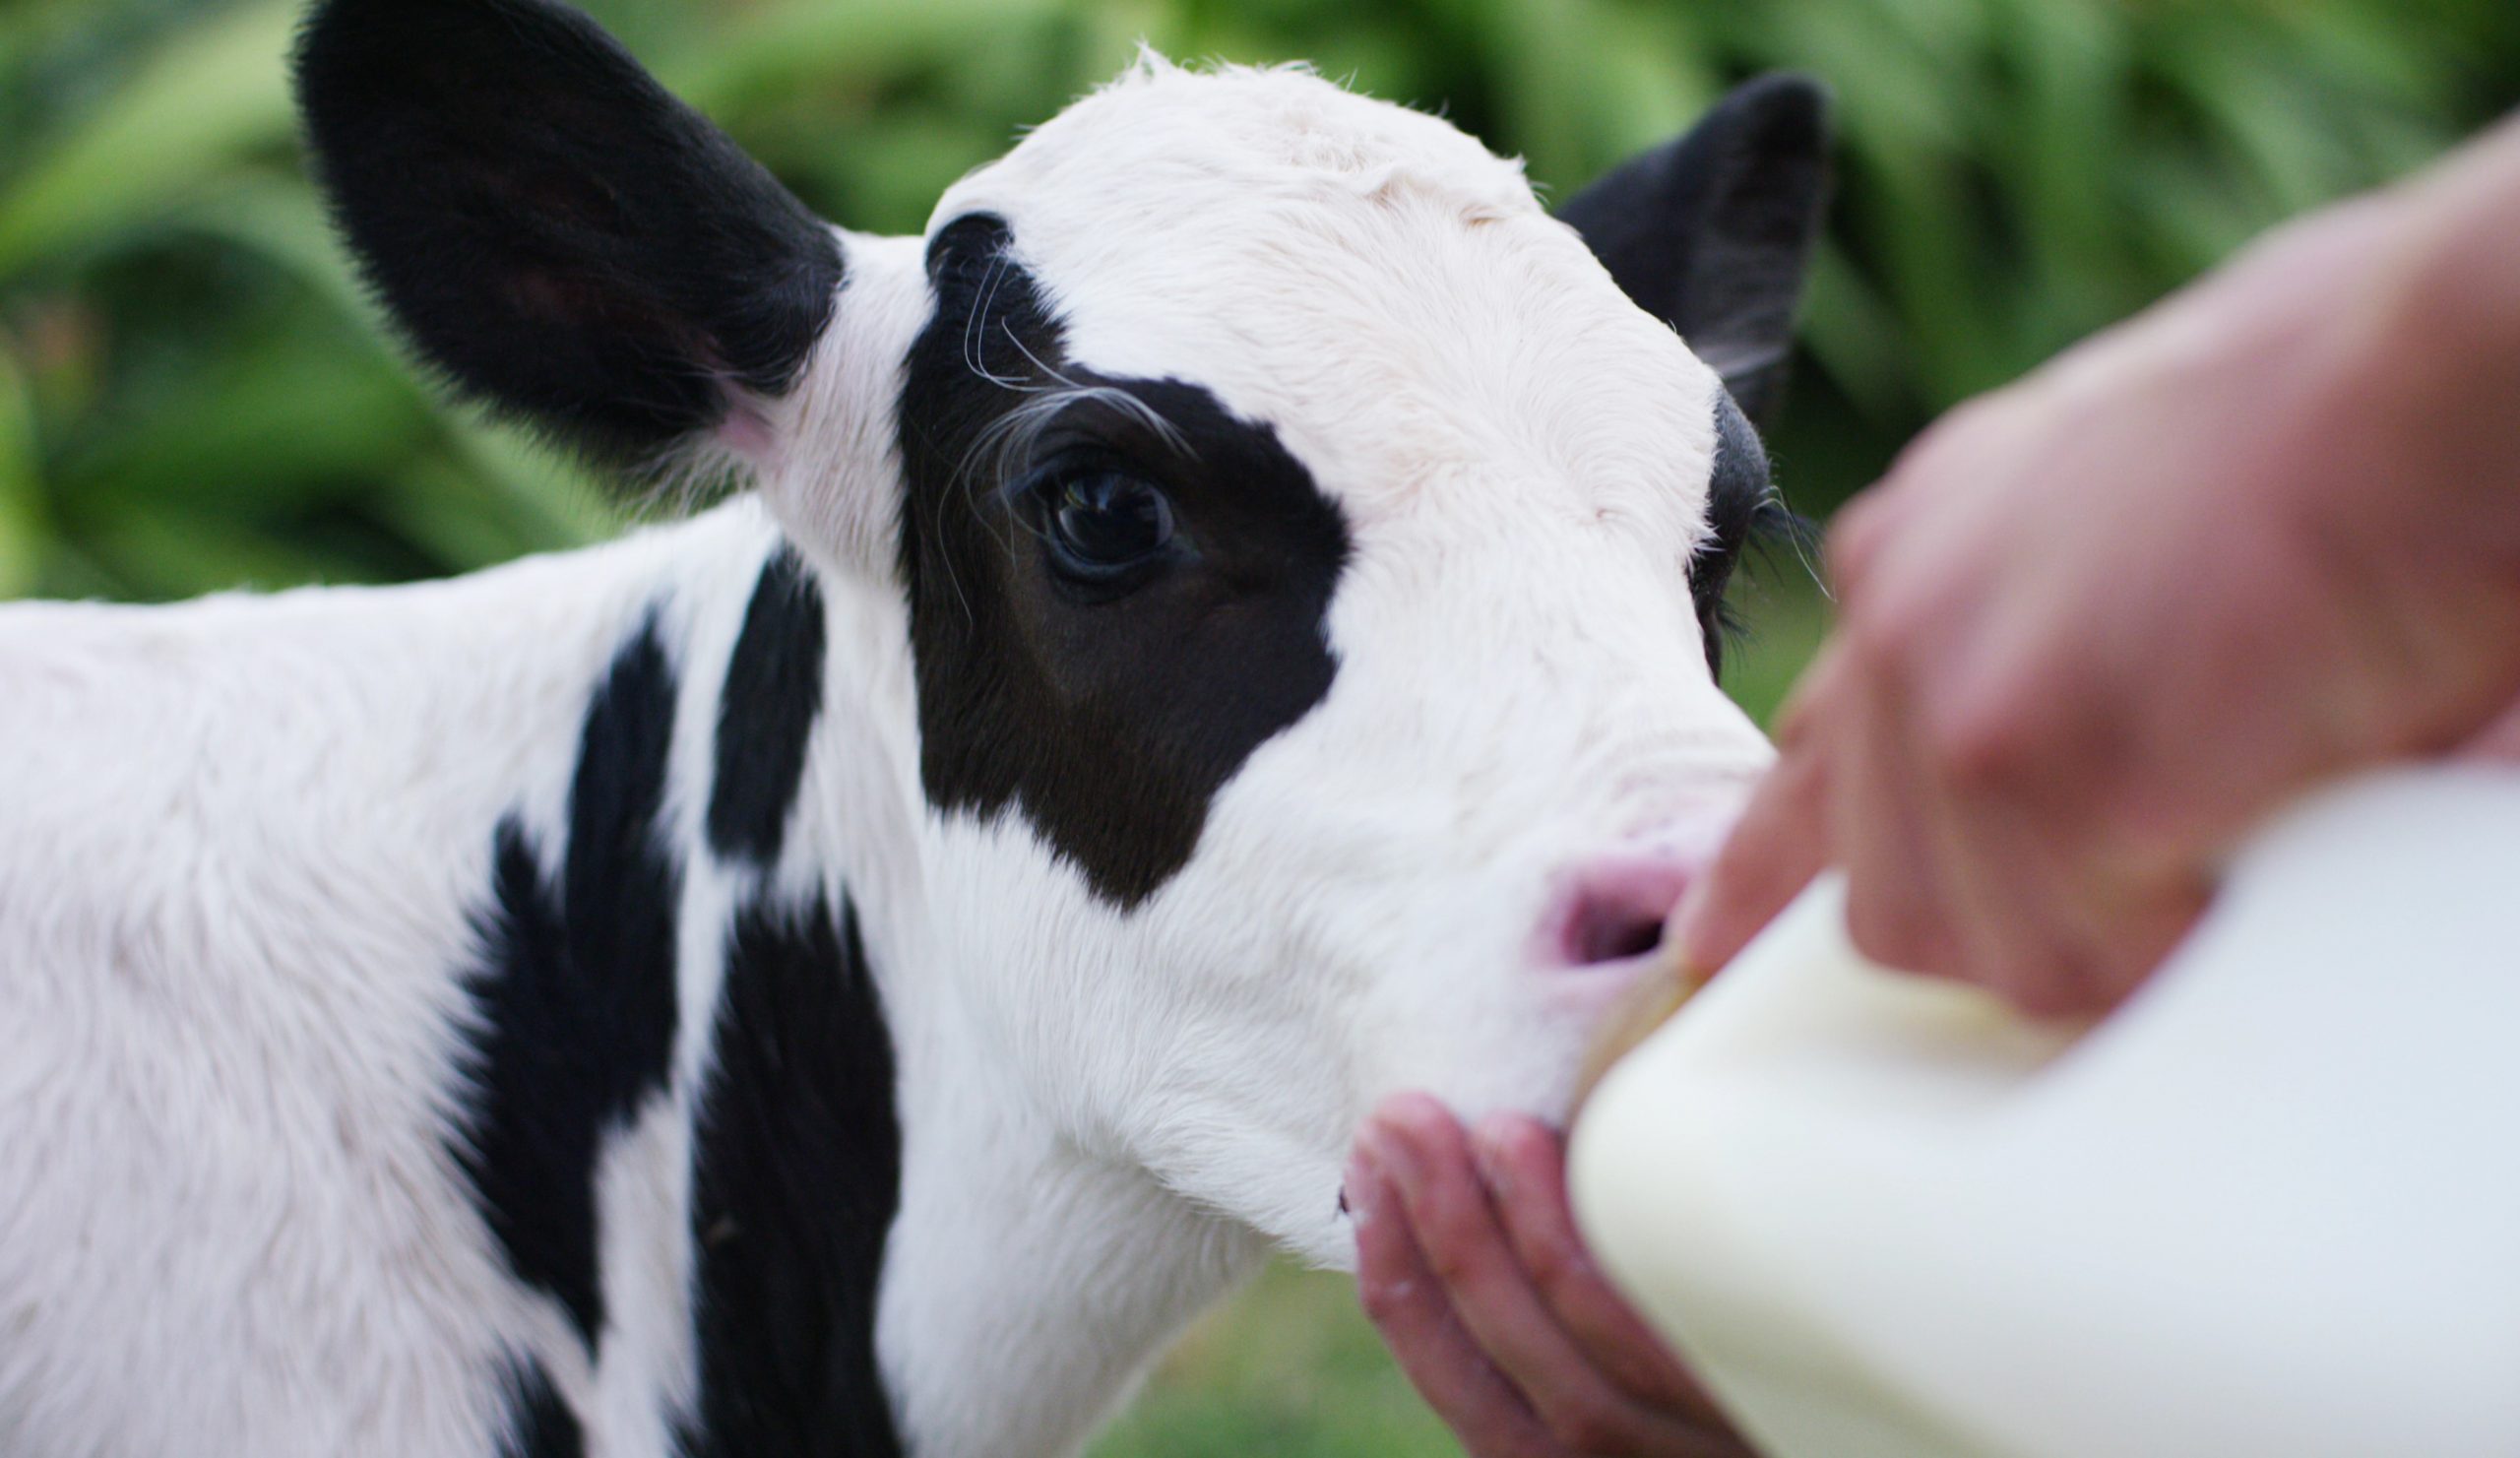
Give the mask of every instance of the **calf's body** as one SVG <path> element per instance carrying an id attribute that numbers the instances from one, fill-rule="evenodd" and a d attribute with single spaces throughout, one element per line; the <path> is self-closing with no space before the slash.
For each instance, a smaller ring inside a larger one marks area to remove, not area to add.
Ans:
<path id="1" fill-rule="evenodd" d="M 0 1448 L 21 1453 L 895 1452 L 894 1402 L 924 1452 L 1058 1452 L 1110 1404 L 1152 1346 L 1256 1258 L 1258 1240 L 1162 1197 L 1145 1175 L 1066 1146 L 991 1067 L 920 963 L 933 955 L 911 827 L 921 803 L 905 720 L 910 674 L 898 604 L 826 591 L 754 502 L 615 543 L 434 585 L 216 599 L 175 611 L 42 603 L 0 610 L 0 754 L 13 766 L 0 794 L 20 855 L 0 860 L 0 1106 L 10 1111 L 0 1273 L 15 1335 L 0 1341 Z M 897 1398 L 877 1375 L 875 1301 L 884 1286 L 908 1293 L 881 1328 Z"/>
<path id="2" fill-rule="evenodd" d="M 1189 75 L 1151 58 L 949 192 L 925 238 L 878 239 L 824 226 L 579 16 L 545 0 L 331 0 L 309 22 L 298 64 L 311 144 L 346 236 L 395 322 L 458 389 L 628 472 L 731 474 L 752 489 L 682 523 L 443 584 L 214 599 L 164 609 L 27 603 L 0 617 L 0 1452 L 34 1454 L 1050 1454 L 1073 1451 L 1173 1330 L 1277 1246 L 1330 1266 L 1349 1259 L 1336 1183 L 1354 1123 L 1382 1093 L 1429 1087 L 1466 1109 L 1562 1106 L 1579 1049 L 1675 894 L 1673 837 L 1733 803 L 1767 752 L 1710 672 L 1722 582 L 1768 494 L 1756 438 L 1818 192 L 1819 106 L 1807 86 L 1768 82 L 1548 218 L 1514 169 L 1446 126 L 1288 71 Z"/>

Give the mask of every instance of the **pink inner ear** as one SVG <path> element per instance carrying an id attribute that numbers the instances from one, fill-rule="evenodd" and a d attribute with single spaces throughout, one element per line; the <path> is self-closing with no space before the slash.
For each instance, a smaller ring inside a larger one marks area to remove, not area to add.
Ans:
<path id="1" fill-rule="evenodd" d="M 721 385 L 727 395 L 729 404 L 725 413 L 712 431 L 716 443 L 722 448 L 736 455 L 757 470 L 769 469 L 776 447 L 776 433 L 759 401 L 728 378 L 722 378 Z"/>

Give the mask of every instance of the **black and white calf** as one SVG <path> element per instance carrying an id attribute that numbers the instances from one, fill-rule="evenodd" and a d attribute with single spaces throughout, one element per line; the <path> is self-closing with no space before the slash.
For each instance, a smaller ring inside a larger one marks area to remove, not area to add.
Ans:
<path id="1" fill-rule="evenodd" d="M 462 392 L 642 477 L 736 472 L 758 489 L 613 544 L 426 586 L 217 599 L 170 609 L 23 604 L 0 613 L 0 1444 L 11 1455 L 1018 1455 L 1072 1451 L 1176 1327 L 1278 1246 L 1330 1266 L 1350 1259 L 1336 1189 L 1352 1127 L 1380 1094 L 1422 1086 L 1465 1108 L 1559 1109 L 1590 1022 L 1637 967 L 1704 827 L 1734 802 L 1769 751 L 1709 671 L 1723 580 L 1769 493 L 1751 415 L 1771 393 L 1820 190 L 1821 107 L 1805 83 L 1763 82 L 1548 217 L 1519 172 L 1447 125 L 1290 70 L 1188 73 L 1151 57 L 949 191 L 925 238 L 874 238 L 823 225 L 581 17 L 545 0 L 332 0 L 304 31 L 298 74 L 314 158 L 366 277 L 422 357 Z"/>

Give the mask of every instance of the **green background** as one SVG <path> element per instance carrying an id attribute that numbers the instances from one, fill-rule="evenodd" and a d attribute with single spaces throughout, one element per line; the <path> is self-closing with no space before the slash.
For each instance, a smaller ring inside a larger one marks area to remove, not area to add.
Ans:
<path id="1" fill-rule="evenodd" d="M 2407 171 L 2520 99 L 2520 5 L 2507 0 L 598 0 L 589 6 L 673 88 L 715 117 L 827 217 L 862 229 L 915 231 L 941 186 L 1124 65 L 1141 37 L 1179 59 L 1307 60 L 1374 95 L 1441 109 L 1561 193 L 1681 127 L 1729 83 L 1777 66 L 1816 73 L 1839 96 L 1841 191 L 1805 311 L 1794 397 L 1771 442 L 1788 498 L 1819 517 L 1866 482 L 1929 416 L 2176 286 L 2275 220 Z M 0 0 L 0 593 L 156 600 L 240 586 L 393 580 L 458 571 L 604 535 L 616 526 L 586 481 L 512 434 L 441 406 L 402 363 L 323 226 L 293 147 L 283 66 L 294 6 L 270 0 Z M 1454 1451 L 1381 1355 L 1340 1278 L 1281 1271 L 1191 1333 L 1099 1454 L 1434 1454 Z M 1735 693 L 1764 714 L 1818 638 L 1822 605 L 1790 552 L 1743 591 L 1753 640 L 1731 673 Z"/>

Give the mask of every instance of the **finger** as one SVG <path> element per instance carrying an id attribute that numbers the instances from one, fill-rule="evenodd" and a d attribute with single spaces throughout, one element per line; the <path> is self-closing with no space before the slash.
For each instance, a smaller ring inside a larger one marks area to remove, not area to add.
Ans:
<path id="1" fill-rule="evenodd" d="M 1907 498 L 1887 479 L 1860 493 L 1839 510 L 1830 523 L 1823 547 L 1825 574 L 1833 596 L 1842 607 L 1861 595 L 1878 559 L 1906 513 Z"/>
<path id="2" fill-rule="evenodd" d="M 1907 554 L 1905 548 L 1915 542 L 1937 543 L 1944 536 L 1933 529 L 1948 518 L 1936 510 L 1946 505 L 1954 487 L 1992 479 L 2012 441 L 2026 437 L 2035 425 L 2036 412 L 2021 408 L 2017 391 L 2003 390 L 1974 398 L 1952 409 L 1901 451 L 1885 475 L 1843 507 L 1831 521 L 1825 548 L 1829 583 L 1842 609 L 1865 598 L 1886 562 Z"/>
<path id="3" fill-rule="evenodd" d="M 1823 642 L 1814 657 L 1788 691 L 1773 717 L 1772 737 L 1786 758 L 1807 747 L 1813 736 L 1827 727 L 1830 717 L 1829 704 L 1837 695 L 1846 666 L 1847 651 L 1842 637 L 1833 636 Z"/>
<path id="4" fill-rule="evenodd" d="M 1942 723 L 1926 732 L 1941 748 L 1935 762 L 1948 792 L 1933 802 L 1945 817 L 1938 831 L 1957 921 L 1969 941 L 1966 976 L 2036 1015 L 2090 1016 L 2112 1008 L 2181 935 L 2204 901 L 2200 880 L 2145 849 L 2105 814 L 2111 800 L 2093 792 L 2094 768 L 2119 760 L 2126 731 L 2107 709 L 2015 673 L 1999 675 L 2014 686 L 2000 697 L 1965 684 L 1935 699 Z M 2040 766 L 2075 766 L 2071 774 Z"/>
<path id="5" fill-rule="evenodd" d="M 1938 829 L 1954 924 L 1964 936 L 1964 976 L 2037 1016 L 2083 1017 L 2104 1014 L 2118 1004 L 2184 936 L 2211 896 L 2204 876 L 2111 850 L 2109 837 L 2072 804 L 2026 801 L 2019 795 L 1964 786 L 1933 804 L 1947 818 Z"/>
<path id="6" fill-rule="evenodd" d="M 1849 930 L 1865 953 L 1892 966 L 1973 982 L 2038 1016 L 2091 1015 L 2108 1010 L 2152 965 L 2149 936 L 2137 934 L 2150 905 L 2103 898 L 2118 884 L 2069 862 L 2061 850 L 2082 837 L 2072 812 L 1936 773 L 1911 740 L 1894 740 L 1878 753 L 1890 766 L 1850 772 L 1849 781 L 1870 784 L 1877 798 L 1832 810 L 1837 816 L 1863 817 L 1877 856 L 1894 856 L 1885 874 L 1876 863 L 1850 858 Z M 1877 727 L 1894 716 L 1880 713 L 1868 721 Z M 2148 957 L 2128 971 L 2127 959 Z"/>
<path id="7" fill-rule="evenodd" d="M 2076 888 L 2054 854 L 2055 827 L 2010 797 L 1980 793 L 1964 785 L 1927 801 L 1927 829 L 1944 871 L 1943 888 L 1955 944 L 1956 976 L 2016 1000 L 2069 1007 L 2080 998 L 2095 933 L 2073 894 Z"/>
<path id="8" fill-rule="evenodd" d="M 1617 1389 L 1554 1320 L 1515 1259 L 1472 1166 L 1466 1136 L 1447 1110 L 1423 1096 L 1402 1096 L 1386 1103 L 1369 1124 L 1366 1137 L 1392 1179 L 1419 1249 L 1464 1328 L 1559 1442 L 1579 1453 L 1679 1455 L 1705 1452 L 1706 1435 L 1700 1426 L 1680 1416 L 1652 1411 Z"/>
<path id="9" fill-rule="evenodd" d="M 2202 878 L 2172 876 L 2153 880 L 2122 904 L 2110 920 L 2109 935 L 2091 940 L 2082 959 L 2056 986 L 2015 989 L 2013 999 L 2028 1011 L 2045 1015 L 2104 1014 L 2122 1002 L 2186 936 L 2211 900 L 2211 888 Z"/>
<path id="10" fill-rule="evenodd" d="M 1689 1415 L 1712 1426 L 1725 1426 L 1720 1411 L 1670 1352 L 1612 1288 L 1592 1259 L 1574 1224 L 1565 1185 L 1562 1143 L 1552 1131 L 1527 1114 L 1496 1114 L 1480 1121 L 1473 1133 L 1474 1158 L 1515 1255 L 1548 1308 L 1583 1353 L 1621 1389 L 1651 1407 Z"/>
<path id="11" fill-rule="evenodd" d="M 1361 1145 L 1348 1169 L 1346 1194 L 1358 1244 L 1357 1285 L 1362 1305 L 1414 1388 L 1477 1458 L 1546 1458 L 1558 1452 L 1530 1407 L 1477 1346 L 1455 1316 L 1439 1283 L 1427 1267 L 1400 1208 L 1400 1198 L 1371 1153 Z"/>
<path id="12" fill-rule="evenodd" d="M 1759 786 L 1714 861 L 1687 891 L 1671 921 L 1671 938 L 1687 970 L 1703 975 L 1724 967 L 1820 871 L 1828 855 L 1825 820 L 1826 779 L 1820 753 L 1805 746 L 1791 748 Z"/>
<path id="13" fill-rule="evenodd" d="M 1834 760 L 1830 782 L 1830 839 L 1847 873 L 1847 932 L 1863 955 L 1887 967 L 1956 976 L 1960 959 L 1938 858 L 1941 845 L 1927 826 L 1927 802 L 1946 790 L 1926 777 L 1899 668 L 1875 651 L 1850 671 L 1850 696 L 1840 710 L 1842 753 Z"/>

